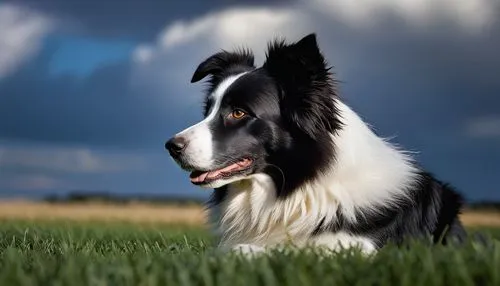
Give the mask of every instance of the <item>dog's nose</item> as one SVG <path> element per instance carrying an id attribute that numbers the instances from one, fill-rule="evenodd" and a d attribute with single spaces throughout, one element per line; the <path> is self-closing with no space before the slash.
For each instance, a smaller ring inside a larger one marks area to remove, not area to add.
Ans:
<path id="1" fill-rule="evenodd" d="M 181 154 L 182 150 L 184 150 L 187 144 L 187 142 L 185 138 L 180 136 L 178 137 L 174 137 L 169 140 L 165 143 L 165 148 L 171 153 L 169 154 L 175 155 L 177 156 Z"/>

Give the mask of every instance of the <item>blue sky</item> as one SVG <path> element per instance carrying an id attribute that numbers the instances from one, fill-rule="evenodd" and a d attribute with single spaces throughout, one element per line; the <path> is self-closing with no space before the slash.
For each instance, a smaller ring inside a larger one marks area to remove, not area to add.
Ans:
<path id="1" fill-rule="evenodd" d="M 132 40 L 110 39 L 97 39 L 93 37 L 89 37 L 77 35 L 57 35 L 46 40 L 46 45 L 51 45 L 55 46 L 57 50 L 53 55 L 49 64 L 49 72 L 51 76 L 58 77 L 66 74 L 74 76 L 86 77 L 91 75 L 94 71 L 102 65 L 110 65 L 114 63 L 127 60 L 138 43 Z"/>
<path id="2" fill-rule="evenodd" d="M 461 4 L 448 0 L 382 0 L 356 4 L 350 0 L 312 1 L 204 1 L 175 2 L 150 0 L 104 1 L 17 0 L 0 2 L 0 197 L 37 197 L 74 190 L 105 191 L 121 193 L 170 194 L 207 197 L 208 191 L 191 186 L 187 175 L 173 163 L 163 148 L 166 139 L 201 118 L 202 84 L 189 84 L 193 71 L 202 60 L 218 50 L 245 46 L 254 50 L 258 64 L 262 63 L 267 42 L 277 35 L 293 41 L 311 32 L 317 33 L 320 46 L 341 83 L 342 96 L 380 135 L 416 153 L 418 161 L 441 179 L 452 183 L 471 200 L 500 199 L 500 191 L 496 183 L 500 168 L 500 59 L 497 54 L 500 49 L 500 3 L 494 0 L 470 0 Z"/>

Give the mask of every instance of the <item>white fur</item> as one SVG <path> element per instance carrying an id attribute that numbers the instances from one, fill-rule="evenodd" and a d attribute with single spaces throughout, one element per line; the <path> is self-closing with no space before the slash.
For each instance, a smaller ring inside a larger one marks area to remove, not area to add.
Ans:
<path id="1" fill-rule="evenodd" d="M 342 231 L 337 233 L 324 233 L 313 238 L 311 244 L 312 246 L 316 246 L 323 247 L 329 250 L 336 251 L 340 251 L 343 249 L 352 248 L 356 248 L 360 249 L 362 253 L 367 254 L 371 254 L 376 252 L 375 246 L 370 239 L 358 236 L 351 235 Z"/>
<path id="2" fill-rule="evenodd" d="M 300 187 L 284 200 L 277 200 L 274 183 L 269 176 L 262 174 L 255 174 L 229 185 L 226 198 L 219 206 L 211 210 L 214 222 L 220 235 L 220 248 L 230 249 L 243 244 L 252 245 L 258 248 L 281 245 L 289 243 L 296 246 L 322 245 L 330 249 L 337 249 L 341 247 L 359 246 L 366 253 L 372 253 L 375 249 L 373 242 L 367 238 L 351 236 L 346 233 L 331 233 L 310 238 L 311 233 L 323 218 L 327 218 L 325 224 L 336 220 L 337 209 L 340 208 L 345 218 L 353 222 L 357 219 L 355 215 L 357 207 L 376 212 L 379 206 L 390 204 L 407 195 L 406 189 L 416 181 L 415 170 L 411 164 L 411 158 L 374 134 L 358 115 L 342 102 L 337 101 L 344 127 L 338 134 L 332 136 L 332 141 L 335 146 L 336 158 L 330 170 L 321 175 L 314 181 Z"/>
<path id="3" fill-rule="evenodd" d="M 250 244 L 237 244 L 239 245 L 235 245 L 231 250 L 245 255 L 254 254 L 260 254 L 265 252 L 265 248 L 263 247 L 258 246 Z"/>
<path id="4" fill-rule="evenodd" d="M 210 170 L 214 168 L 213 151 L 213 140 L 210 125 L 211 121 L 215 119 L 219 111 L 223 97 L 227 89 L 240 77 L 245 73 L 241 73 L 236 75 L 230 76 L 223 80 L 214 90 L 210 95 L 214 101 L 214 103 L 207 117 L 198 123 L 178 133 L 176 136 L 182 136 L 187 139 L 188 143 L 184 152 L 186 159 L 195 169 Z"/>

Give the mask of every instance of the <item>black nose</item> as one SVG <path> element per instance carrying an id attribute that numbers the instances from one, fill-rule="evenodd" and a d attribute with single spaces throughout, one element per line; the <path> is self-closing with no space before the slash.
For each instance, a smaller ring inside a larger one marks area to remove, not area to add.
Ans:
<path id="1" fill-rule="evenodd" d="M 165 143 L 165 148 L 169 151 L 171 155 L 176 156 L 180 155 L 183 149 L 186 147 L 187 143 L 185 138 L 180 136 L 178 137 L 174 137 L 169 140 Z"/>

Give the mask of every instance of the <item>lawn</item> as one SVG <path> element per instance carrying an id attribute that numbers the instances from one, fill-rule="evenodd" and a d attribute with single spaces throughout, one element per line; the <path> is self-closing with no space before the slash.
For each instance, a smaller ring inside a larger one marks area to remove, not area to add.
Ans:
<path id="1" fill-rule="evenodd" d="M 221 254 L 214 249 L 211 237 L 201 227 L 158 224 L 137 225 L 132 223 L 62 222 L 42 222 L 12 220 L 0 222 L 0 285 L 10 286 L 21 285 L 236 285 L 429 285 L 500 285 L 500 244 L 496 243 L 491 249 L 485 249 L 469 244 L 462 247 L 430 247 L 416 242 L 408 248 L 387 247 L 374 257 L 369 258 L 363 257 L 356 251 L 344 251 L 336 255 L 325 256 L 320 253 L 293 252 L 277 253 L 252 259 L 233 254 Z M 481 229 L 493 237 L 500 238 L 500 229 Z"/>

